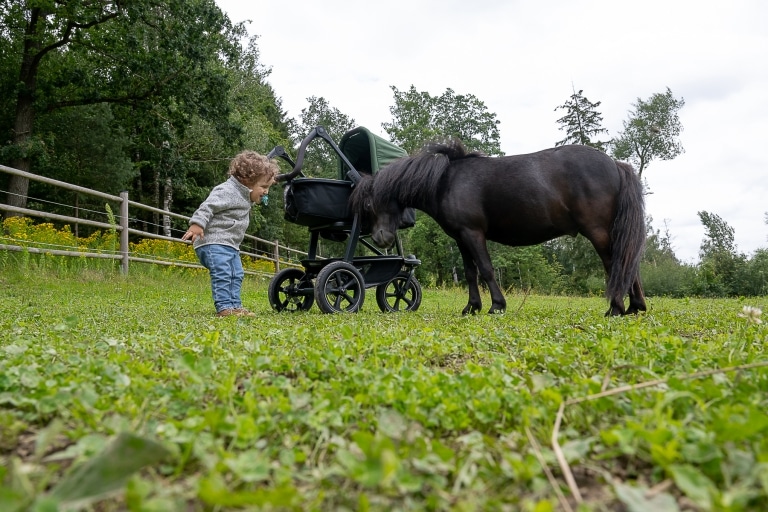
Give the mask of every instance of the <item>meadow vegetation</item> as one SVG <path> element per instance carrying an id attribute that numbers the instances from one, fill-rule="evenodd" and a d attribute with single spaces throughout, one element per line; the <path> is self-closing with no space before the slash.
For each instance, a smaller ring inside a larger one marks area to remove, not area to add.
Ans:
<path id="1" fill-rule="evenodd" d="M 412 313 L 381 314 L 370 289 L 362 311 L 356 314 L 274 313 L 267 303 L 267 278 L 247 277 L 242 297 L 257 318 L 214 318 L 207 274 L 135 263 L 127 277 L 113 271 L 108 262 L 84 261 L 76 272 L 59 257 L 0 252 L 0 508 L 10 511 L 83 509 L 147 511 L 200 510 L 657 510 L 765 510 L 768 506 L 768 331 L 759 314 L 768 306 L 767 299 L 649 299 L 650 312 L 636 317 L 604 318 L 604 299 L 508 294 L 509 311 L 502 315 L 460 316 L 467 295 L 462 288 L 425 288 L 421 309 Z"/>

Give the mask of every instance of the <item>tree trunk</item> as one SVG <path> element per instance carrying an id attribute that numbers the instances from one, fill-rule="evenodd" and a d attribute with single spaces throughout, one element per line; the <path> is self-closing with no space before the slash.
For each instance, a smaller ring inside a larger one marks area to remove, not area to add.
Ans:
<path id="1" fill-rule="evenodd" d="M 25 81 L 25 85 L 19 93 L 17 99 L 16 117 L 14 124 L 13 144 L 22 149 L 22 157 L 12 160 L 11 167 L 29 173 L 31 168 L 30 160 L 27 154 L 27 148 L 29 144 L 34 120 L 33 96 L 34 78 L 32 78 L 31 83 Z M 8 187 L 7 198 L 7 204 L 16 207 L 25 208 L 27 204 L 27 198 L 29 186 L 29 179 L 23 176 L 11 175 Z M 7 216 L 19 216 L 22 214 L 7 212 Z"/>
<path id="2" fill-rule="evenodd" d="M 153 173 L 153 203 L 152 205 L 156 208 L 160 208 L 161 204 L 160 198 L 161 194 L 160 173 L 156 169 Z M 153 224 L 153 231 L 155 234 L 159 234 L 159 228 L 160 220 L 159 216 L 157 212 L 152 212 Z"/>
<path id="3" fill-rule="evenodd" d="M 169 212 L 171 211 L 172 199 L 172 193 L 173 191 L 171 178 L 167 176 L 165 183 L 163 205 L 162 209 Z M 168 237 L 172 237 L 171 230 L 171 219 L 169 215 L 163 215 L 162 223 L 163 227 L 164 235 Z"/>
<path id="4" fill-rule="evenodd" d="M 11 166 L 21 171 L 30 172 L 31 166 L 28 153 L 35 116 L 34 107 L 34 100 L 39 59 L 40 43 L 37 36 L 38 24 L 43 22 L 46 13 L 37 8 L 32 8 L 30 14 L 30 19 L 25 29 L 25 35 L 19 79 L 20 85 L 17 98 L 13 137 L 13 144 L 22 149 L 21 156 L 11 162 Z M 29 185 L 28 178 L 12 175 L 9 182 L 6 201 L 8 205 L 22 208 L 26 208 Z M 16 216 L 20 215 L 8 212 L 6 216 Z"/>

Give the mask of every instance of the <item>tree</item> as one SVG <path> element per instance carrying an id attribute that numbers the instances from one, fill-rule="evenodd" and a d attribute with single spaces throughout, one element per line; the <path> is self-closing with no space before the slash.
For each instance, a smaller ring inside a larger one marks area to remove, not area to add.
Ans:
<path id="1" fill-rule="evenodd" d="M 640 177 L 645 169 L 654 159 L 671 160 L 683 153 L 684 149 L 678 138 L 682 130 L 682 126 L 677 113 L 685 105 L 684 98 L 676 99 L 668 87 L 665 93 L 654 93 L 646 102 L 638 98 L 637 102 L 633 104 L 634 110 L 630 110 L 629 117 L 623 124 L 623 130 L 611 143 L 613 156 L 620 160 L 626 160 L 634 165 Z"/>
<path id="2" fill-rule="evenodd" d="M 150 0 L 92 2 L 87 0 L 73 0 L 66 2 L 18 2 L 0 11 L 4 24 L 2 50 L 13 53 L 15 72 L 3 79 L 5 91 L 9 88 L 8 81 L 13 81 L 14 112 L 9 145 L 2 149 L 2 158 L 18 169 L 30 171 L 34 160 L 42 151 L 42 142 L 36 131 L 35 120 L 39 113 L 69 107 L 105 103 L 147 112 L 159 104 L 177 130 L 181 131 L 193 112 L 204 117 L 226 119 L 226 74 L 220 64 L 221 59 L 239 52 L 238 39 L 243 32 L 242 24 L 234 26 L 212 0 L 158 2 Z M 28 180 L 14 175 L 9 182 L 8 205 L 23 207 L 26 203 Z M 10 71 L 8 60 L 4 60 L 5 70 Z"/>
<path id="3" fill-rule="evenodd" d="M 260 52 L 257 44 L 258 36 L 252 36 L 243 51 L 230 57 L 226 65 L 229 88 L 229 124 L 238 128 L 240 136 L 237 142 L 238 149 L 252 149 L 267 152 L 277 145 L 291 146 L 291 137 L 293 130 L 293 120 L 288 119 L 282 108 L 282 101 L 267 80 L 272 70 L 263 66 L 260 61 Z"/>
<path id="4" fill-rule="evenodd" d="M 562 236 L 543 244 L 544 255 L 549 263 L 559 268 L 567 280 L 567 284 L 572 291 L 584 294 L 601 294 L 605 289 L 605 271 L 601 261 L 591 242 L 581 234 L 574 237 L 568 236 Z"/>
<path id="5" fill-rule="evenodd" d="M 700 210 L 697 214 L 705 229 L 705 239 L 703 239 L 700 248 L 700 257 L 703 259 L 717 252 L 736 253 L 735 236 L 735 230 L 716 214 Z"/>
<path id="6" fill-rule="evenodd" d="M 700 279 L 701 293 L 712 295 L 733 295 L 737 291 L 735 277 L 746 263 L 746 259 L 738 254 L 735 242 L 735 231 L 718 215 L 704 211 L 696 212 L 705 228 L 705 237 L 702 241 L 700 248 Z"/>
<path id="7" fill-rule="evenodd" d="M 115 195 L 128 189 L 135 174 L 127 150 L 131 140 L 114 118 L 107 104 L 74 107 L 55 111 L 39 116 L 38 134 L 43 143 L 44 153 L 36 160 L 39 173 L 48 177 Z M 105 213 L 103 200 L 33 181 L 30 185 L 30 197 L 43 197 L 51 203 L 49 211 L 60 210 L 56 205 L 75 205 L 75 217 L 105 219 L 101 215 L 90 212 Z M 61 213 L 69 215 L 72 211 L 68 208 L 61 208 Z M 79 234 L 77 224 L 74 233 Z"/>
<path id="8" fill-rule="evenodd" d="M 682 264 L 675 255 L 672 243 L 672 239 L 667 222 L 664 220 L 664 231 L 652 228 L 652 220 L 650 216 L 646 219 L 647 233 L 645 249 L 641 266 L 641 272 L 645 294 L 651 296 L 660 296 L 681 297 L 687 295 L 692 288 L 694 279 L 692 266 Z"/>
<path id="9" fill-rule="evenodd" d="M 412 84 L 408 92 L 399 91 L 396 87 L 391 86 L 396 104 L 389 109 L 393 117 L 392 122 L 381 124 L 392 141 L 411 154 L 418 150 L 426 143 L 438 139 L 459 138 L 470 151 L 481 151 L 489 155 L 502 155 L 500 144 L 499 122 L 495 113 L 488 112 L 484 103 L 473 95 L 458 95 L 449 87 L 441 96 L 432 96 L 426 92 L 418 92 Z"/>
<path id="10" fill-rule="evenodd" d="M 335 107 L 331 107 L 325 98 L 312 96 L 307 99 L 309 106 L 301 111 L 299 125 L 295 126 L 294 138 L 300 142 L 312 129 L 322 125 L 333 141 L 338 143 L 342 136 L 348 131 L 356 126 L 354 118 L 344 114 Z M 303 168 L 309 176 L 337 179 L 339 160 L 338 156 L 330 146 L 321 140 L 317 140 L 310 145 L 307 151 Z"/>
<path id="11" fill-rule="evenodd" d="M 563 282 L 562 269 L 557 262 L 550 262 L 546 259 L 544 245 L 510 247 L 490 241 L 488 248 L 499 285 L 502 289 L 512 287 L 522 290 L 536 289 L 539 293 L 551 294 L 563 291 Z"/>
<path id="12" fill-rule="evenodd" d="M 193 134 L 188 134 L 189 139 L 198 139 L 195 154 L 201 163 L 201 167 L 207 167 L 210 160 L 220 169 L 220 162 L 228 163 L 232 156 L 243 149 L 251 149 L 266 155 L 276 145 L 291 147 L 293 143 L 291 136 L 294 120 L 288 119 L 282 108 L 282 103 L 267 80 L 272 70 L 261 64 L 257 36 L 252 36 L 241 52 L 233 54 L 225 64 L 228 83 L 229 125 L 238 136 L 232 141 L 223 137 L 227 132 L 202 119 L 212 140 L 217 141 L 218 150 L 214 151 L 207 144 L 208 136 L 201 140 Z M 269 206 L 253 208 L 249 231 L 259 237 L 268 240 L 279 239 L 286 243 L 286 230 L 293 230 L 296 226 L 283 221 L 282 187 L 270 187 Z M 207 195 L 208 190 L 204 190 L 197 204 Z M 306 230 L 302 229 L 302 234 L 306 236 Z"/>
<path id="13" fill-rule="evenodd" d="M 736 294 L 740 296 L 757 296 L 764 297 L 768 295 L 768 249 L 757 249 L 747 263 L 736 276 L 737 288 Z"/>
<path id="14" fill-rule="evenodd" d="M 463 275 L 462 259 L 454 240 L 447 236 L 434 219 L 419 213 L 415 226 L 406 231 L 403 243 L 413 252 L 417 254 L 422 263 L 416 270 L 418 278 L 426 284 L 440 286 L 456 284 Z"/>
<path id="15" fill-rule="evenodd" d="M 589 146 L 605 152 L 607 142 L 600 141 L 591 139 L 603 133 L 609 133 L 602 126 L 602 115 L 596 110 L 602 102 L 591 103 L 583 94 L 583 89 L 573 93 L 565 104 L 556 107 L 555 111 L 562 109 L 566 110 L 566 114 L 556 121 L 561 125 L 558 129 L 566 131 L 566 137 L 555 144 L 556 147 L 568 144 L 579 144 Z"/>

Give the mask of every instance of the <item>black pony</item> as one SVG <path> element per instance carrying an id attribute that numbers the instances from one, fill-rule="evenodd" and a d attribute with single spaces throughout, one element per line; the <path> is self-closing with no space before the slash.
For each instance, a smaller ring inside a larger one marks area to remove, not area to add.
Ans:
<path id="1" fill-rule="evenodd" d="M 603 263 L 607 276 L 606 293 L 610 306 L 605 315 L 625 315 L 647 310 L 639 274 L 639 265 L 645 242 L 644 203 L 641 184 L 631 165 L 616 161 L 600 151 L 581 145 L 568 145 L 525 155 L 490 157 L 477 153 L 467 153 L 460 141 L 427 144 L 416 156 L 401 158 L 380 169 L 374 177 L 366 176 L 355 186 L 350 201 L 352 210 L 362 215 L 370 225 L 373 242 L 382 247 L 391 247 L 405 208 L 416 208 L 431 216 L 449 236 L 455 239 L 463 259 L 465 274 L 469 287 L 469 300 L 462 314 L 477 313 L 482 307 L 477 278 L 479 273 L 488 286 L 492 300 L 489 313 L 504 312 L 506 301 L 496 281 L 485 240 L 512 246 L 534 245 L 565 235 L 576 236 L 579 232 L 592 243 Z M 625 310 L 624 297 L 629 294 L 629 307 Z"/>

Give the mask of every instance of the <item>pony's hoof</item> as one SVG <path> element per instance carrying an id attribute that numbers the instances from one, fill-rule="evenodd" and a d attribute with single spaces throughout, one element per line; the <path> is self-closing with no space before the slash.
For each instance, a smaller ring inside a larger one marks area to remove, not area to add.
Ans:
<path id="1" fill-rule="evenodd" d="M 494 308 L 492 307 L 488 312 L 488 314 L 504 314 L 506 310 L 505 308 Z"/>

